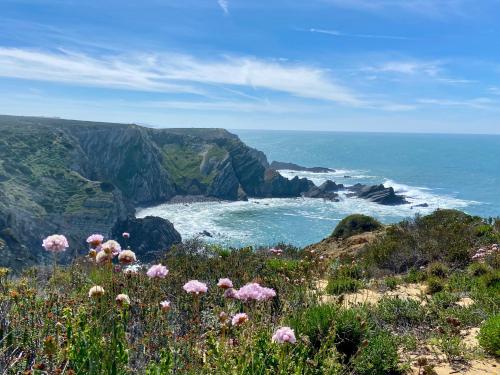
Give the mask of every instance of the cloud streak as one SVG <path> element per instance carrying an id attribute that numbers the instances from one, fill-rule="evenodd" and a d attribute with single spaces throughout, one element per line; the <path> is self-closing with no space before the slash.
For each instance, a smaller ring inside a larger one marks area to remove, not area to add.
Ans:
<path id="1" fill-rule="evenodd" d="M 97 57 L 63 50 L 53 51 L 38 51 L 15 48 L 0 48 L 0 76 L 5 77 L 99 87 L 169 93 L 184 93 L 206 95 L 215 86 L 221 85 L 230 88 L 244 88 L 248 90 L 268 90 L 297 97 L 333 102 L 350 106 L 360 106 L 364 103 L 354 92 L 331 79 L 327 71 L 310 66 L 271 61 L 249 57 L 223 57 L 217 60 L 201 60 L 189 55 L 173 54 L 142 54 L 101 56 Z"/>
<path id="2" fill-rule="evenodd" d="M 230 14 L 229 13 L 229 1 L 227 0 L 218 0 L 218 4 L 226 15 Z"/>
<path id="3" fill-rule="evenodd" d="M 329 35 L 337 37 L 362 38 L 367 39 L 374 39 L 397 40 L 411 40 L 412 38 L 401 36 L 384 35 L 370 34 L 364 34 L 346 33 L 335 30 L 321 29 L 309 28 L 309 32 Z"/>

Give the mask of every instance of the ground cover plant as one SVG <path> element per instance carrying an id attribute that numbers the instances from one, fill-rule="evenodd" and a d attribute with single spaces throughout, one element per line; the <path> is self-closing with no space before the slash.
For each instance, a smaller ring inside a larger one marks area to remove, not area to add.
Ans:
<path id="1" fill-rule="evenodd" d="M 493 358 L 499 355 L 498 339 L 500 300 L 498 233 L 495 223 L 464 216 L 453 211 L 415 219 L 414 223 L 404 222 L 385 229 L 380 238 L 365 247 L 354 257 L 312 250 L 306 251 L 282 244 L 271 249 L 229 249 L 192 240 L 176 246 L 153 264 L 143 265 L 135 252 L 97 234 L 88 237 L 89 254 L 69 265 L 27 269 L 16 277 L 6 268 L 0 268 L 0 371 L 6 374 L 373 374 L 431 373 L 438 364 L 423 348 L 431 348 L 453 366 L 472 366 L 478 358 Z M 43 245 L 55 258 L 70 246 L 63 235 L 45 238 Z M 370 289 L 381 297 L 374 303 L 350 298 Z M 477 332 L 478 346 L 468 347 L 465 338 L 471 332 Z M 420 294 L 406 295 L 404 291 L 418 286 Z M 437 240 L 445 235 L 451 247 Z M 427 236 L 424 245 L 415 240 Z"/>

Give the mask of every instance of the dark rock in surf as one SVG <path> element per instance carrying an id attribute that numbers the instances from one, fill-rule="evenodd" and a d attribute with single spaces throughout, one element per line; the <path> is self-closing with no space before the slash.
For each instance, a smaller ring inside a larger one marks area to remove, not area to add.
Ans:
<path id="1" fill-rule="evenodd" d="M 323 167 L 307 167 L 301 166 L 293 163 L 274 161 L 270 164 L 269 168 L 275 170 L 282 170 L 303 171 L 315 173 L 324 173 L 335 172 L 335 170 L 329 168 Z"/>
<path id="2" fill-rule="evenodd" d="M 353 192 L 347 196 L 353 196 L 369 200 L 369 201 L 384 205 L 398 205 L 407 204 L 405 197 L 401 195 L 397 195 L 392 187 L 386 187 L 382 184 L 378 185 L 374 185 L 370 186 L 361 184 L 356 184 L 351 186 L 346 189 Z"/>

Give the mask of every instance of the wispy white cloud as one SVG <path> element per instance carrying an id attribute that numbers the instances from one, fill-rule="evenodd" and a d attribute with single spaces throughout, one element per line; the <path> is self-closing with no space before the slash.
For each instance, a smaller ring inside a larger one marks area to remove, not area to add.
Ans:
<path id="1" fill-rule="evenodd" d="M 218 0 L 218 4 L 222 9 L 226 15 L 229 14 L 229 1 L 227 0 Z"/>
<path id="2" fill-rule="evenodd" d="M 329 35 L 339 37 L 364 38 L 369 39 L 379 39 L 400 40 L 409 40 L 413 38 L 401 36 L 386 35 L 370 34 L 366 34 L 346 33 L 335 30 L 310 28 L 308 31 L 312 33 L 317 33 Z"/>
<path id="3" fill-rule="evenodd" d="M 326 70 L 303 65 L 264 60 L 250 57 L 223 57 L 217 60 L 201 60 L 189 55 L 171 54 L 144 54 L 101 56 L 97 57 L 61 50 L 53 52 L 0 47 L 0 76 L 33 80 L 60 82 L 81 85 L 159 92 L 205 94 L 211 87 L 219 85 L 252 89 L 270 90 L 287 94 L 292 96 L 332 102 L 352 106 L 360 106 L 365 103 L 350 89 L 334 81 Z"/>
<path id="4" fill-rule="evenodd" d="M 445 106 L 458 107 L 464 107 L 476 109 L 493 109 L 498 110 L 499 102 L 487 97 L 480 97 L 476 98 L 455 100 L 457 99 L 431 99 L 425 98 L 416 100 L 419 103 L 429 105 Z"/>
<path id="5" fill-rule="evenodd" d="M 392 73 L 410 75 L 424 74 L 430 76 L 434 77 L 438 75 L 441 71 L 442 62 L 436 61 L 426 61 L 406 60 L 401 61 L 391 61 L 385 62 L 379 65 L 364 67 L 363 70 L 371 72 L 384 73 Z"/>

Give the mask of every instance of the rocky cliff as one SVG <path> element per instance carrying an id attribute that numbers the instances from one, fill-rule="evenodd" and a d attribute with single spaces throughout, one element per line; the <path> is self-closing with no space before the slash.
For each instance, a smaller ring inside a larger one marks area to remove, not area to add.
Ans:
<path id="1" fill-rule="evenodd" d="M 236 136 L 222 129 L 152 129 L 130 124 L 99 123 L 46 118 L 0 116 L 0 230 L 0 265 L 16 268 L 49 260 L 41 247 L 41 239 L 47 235 L 59 232 L 67 235 L 72 245 L 67 258 L 85 252 L 84 240 L 89 233 L 99 232 L 109 236 L 116 223 L 128 223 L 137 228 L 139 223 L 127 219 L 134 216 L 134 207 L 168 201 L 172 197 L 182 195 L 203 196 L 229 200 L 244 199 L 248 196 L 259 197 L 284 197 L 299 196 L 311 187 L 311 182 L 304 179 L 288 180 L 270 169 L 264 154 L 247 146 Z M 178 233 L 167 224 L 158 248 L 166 248 L 174 240 L 178 240 Z"/>

